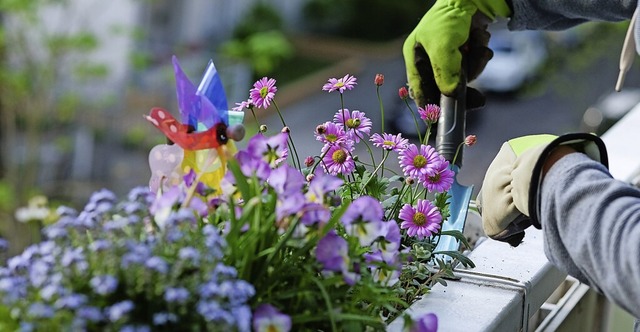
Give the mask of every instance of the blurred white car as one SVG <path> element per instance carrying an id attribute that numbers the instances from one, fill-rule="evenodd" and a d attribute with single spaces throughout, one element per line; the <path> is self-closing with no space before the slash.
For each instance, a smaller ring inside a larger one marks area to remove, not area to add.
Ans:
<path id="1" fill-rule="evenodd" d="M 489 42 L 489 46 L 495 54 L 478 78 L 469 84 L 479 90 L 500 93 L 505 93 L 514 92 L 521 88 L 526 82 L 534 77 L 539 69 L 544 63 L 548 56 L 544 34 L 539 31 L 509 31 L 505 29 L 501 30 L 491 31 L 491 38 Z"/>
<path id="2" fill-rule="evenodd" d="M 640 88 L 625 87 L 619 92 L 613 91 L 600 97 L 598 101 L 584 112 L 581 125 L 581 131 L 595 133 L 599 135 L 602 134 L 637 105 L 640 104 Z"/>

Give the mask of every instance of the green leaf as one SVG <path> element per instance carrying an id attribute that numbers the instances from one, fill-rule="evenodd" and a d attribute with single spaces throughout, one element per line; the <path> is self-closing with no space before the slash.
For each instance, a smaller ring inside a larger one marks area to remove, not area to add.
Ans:
<path id="1" fill-rule="evenodd" d="M 451 257 L 457 260 L 466 267 L 471 267 L 471 268 L 475 267 L 475 265 L 472 260 L 468 258 L 468 257 L 457 251 L 439 251 L 433 253 L 434 255 L 439 254 L 446 255 Z"/>
<path id="2" fill-rule="evenodd" d="M 465 248 L 470 249 L 471 247 L 467 239 L 461 231 L 457 230 L 446 230 L 448 231 L 443 231 L 439 234 L 442 236 L 452 236 L 462 244 Z"/>
<path id="3" fill-rule="evenodd" d="M 228 168 L 233 174 L 236 181 L 236 186 L 241 194 L 244 200 L 247 201 L 251 198 L 251 191 L 246 176 L 242 172 L 238 163 L 236 159 L 230 159 L 228 162 Z"/>

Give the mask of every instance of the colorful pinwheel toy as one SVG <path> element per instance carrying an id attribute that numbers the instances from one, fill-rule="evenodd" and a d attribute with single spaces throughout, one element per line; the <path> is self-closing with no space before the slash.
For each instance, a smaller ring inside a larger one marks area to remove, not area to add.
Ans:
<path id="1" fill-rule="evenodd" d="M 145 118 L 160 130 L 171 143 L 158 145 L 151 149 L 149 156 L 149 162 L 151 170 L 150 189 L 156 193 L 161 187 L 165 189 L 180 182 L 183 175 L 193 170 L 200 176 L 199 180 L 213 189 L 219 189 L 219 184 L 226 171 L 226 159 L 237 151 L 233 141 L 240 141 L 244 137 L 243 112 L 228 111 L 226 95 L 218 73 L 212 61 L 208 65 L 198 88 L 193 85 L 181 68 L 175 55 L 172 59 L 175 74 L 178 106 L 179 106 L 181 122 L 164 109 L 155 107 Z"/>

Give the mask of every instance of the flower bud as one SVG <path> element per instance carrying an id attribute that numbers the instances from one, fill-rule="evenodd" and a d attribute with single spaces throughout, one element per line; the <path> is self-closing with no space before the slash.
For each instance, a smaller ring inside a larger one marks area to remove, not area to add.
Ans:
<path id="1" fill-rule="evenodd" d="M 464 142 L 466 146 L 472 146 L 477 143 L 477 139 L 476 135 L 469 135 L 464 139 L 466 140 Z"/>
<path id="2" fill-rule="evenodd" d="M 404 86 L 400 88 L 398 92 L 399 97 L 403 100 L 406 100 L 408 98 L 409 94 L 409 93 L 406 87 L 404 87 Z"/>
<path id="3" fill-rule="evenodd" d="M 306 177 L 307 182 L 311 182 L 315 177 L 315 174 L 308 174 Z"/>
<path id="4" fill-rule="evenodd" d="M 374 82 L 376 86 L 380 86 L 384 84 L 384 75 L 379 73 L 375 76 Z"/>
<path id="5" fill-rule="evenodd" d="M 267 126 L 263 124 L 261 126 L 260 124 L 259 130 L 260 132 L 265 133 L 267 130 Z"/>
<path id="6" fill-rule="evenodd" d="M 306 157 L 304 162 L 306 167 L 311 167 L 314 163 L 314 158 L 312 156 L 308 156 Z"/>
<path id="7" fill-rule="evenodd" d="M 414 178 L 412 177 L 407 177 L 405 180 L 405 184 L 410 185 L 414 184 L 415 182 Z"/>
<path id="8" fill-rule="evenodd" d="M 281 129 L 281 133 L 290 133 L 290 128 L 287 126 L 286 126 Z"/>
<path id="9" fill-rule="evenodd" d="M 323 124 L 316 126 L 316 133 L 319 135 L 323 135 L 326 131 L 326 126 Z"/>

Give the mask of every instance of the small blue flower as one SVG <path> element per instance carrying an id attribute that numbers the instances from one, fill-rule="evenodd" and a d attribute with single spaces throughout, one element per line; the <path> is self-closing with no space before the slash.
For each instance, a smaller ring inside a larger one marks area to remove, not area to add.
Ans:
<path id="1" fill-rule="evenodd" d="M 94 241 L 89 245 L 89 249 L 94 252 L 102 251 L 107 249 L 111 247 L 112 245 L 113 244 L 109 241 L 104 239 L 99 239 Z"/>
<path id="2" fill-rule="evenodd" d="M 153 324 L 156 325 L 164 325 L 168 323 L 169 322 L 177 322 L 177 316 L 174 314 L 165 312 L 161 312 L 153 315 Z"/>
<path id="3" fill-rule="evenodd" d="M 78 214 L 78 212 L 74 209 L 70 207 L 60 205 L 56 210 L 56 214 L 61 217 L 70 217 L 75 218 Z"/>
<path id="4" fill-rule="evenodd" d="M 184 288 L 180 287 L 176 288 L 168 288 L 165 290 L 164 299 L 169 303 L 179 303 L 181 304 L 186 302 L 189 298 L 190 294 L 188 290 Z"/>
<path id="5" fill-rule="evenodd" d="M 120 332 L 150 332 L 151 330 L 149 326 L 143 325 L 124 325 L 120 330 Z"/>
<path id="6" fill-rule="evenodd" d="M 203 317 L 205 321 L 210 322 L 224 323 L 228 325 L 232 325 L 234 323 L 234 319 L 233 315 L 220 306 L 219 302 L 214 300 L 204 301 L 206 300 L 202 300 L 198 302 L 196 308 L 198 313 Z"/>
<path id="7" fill-rule="evenodd" d="M 58 224 L 54 224 L 43 229 L 42 232 L 47 239 L 52 240 L 61 238 L 65 238 L 68 234 L 67 230 L 63 227 L 62 227 Z"/>
<path id="8" fill-rule="evenodd" d="M 27 314 L 35 318 L 49 318 L 53 317 L 54 313 L 54 312 L 53 308 L 40 302 L 36 302 L 36 303 L 31 304 L 28 309 Z"/>
<path id="9" fill-rule="evenodd" d="M 116 322 L 121 319 L 126 315 L 132 310 L 133 310 L 134 306 L 133 302 L 129 300 L 124 300 L 126 301 L 119 302 L 105 309 L 106 315 L 111 322 Z"/>
<path id="10" fill-rule="evenodd" d="M 160 257 L 156 256 L 153 256 L 146 261 L 145 266 L 150 269 L 158 272 L 163 274 L 167 273 L 168 269 L 168 265 L 165 261 L 165 260 Z"/>
<path id="11" fill-rule="evenodd" d="M 191 263 L 196 264 L 200 259 L 200 252 L 196 249 L 193 247 L 187 246 L 189 247 L 184 247 L 180 249 L 178 255 L 179 259 L 186 261 L 190 261 Z"/>
<path id="12" fill-rule="evenodd" d="M 110 275 L 102 275 L 93 277 L 90 281 L 90 285 L 95 293 L 102 295 L 108 295 L 112 293 L 117 289 L 118 285 L 118 280 L 114 277 Z"/>
<path id="13" fill-rule="evenodd" d="M 136 187 L 129 191 L 127 198 L 129 202 L 139 201 L 143 202 L 147 205 L 151 203 L 154 197 L 153 193 L 152 193 L 148 187 L 144 187 L 140 186 L 141 187 Z"/>
<path id="14" fill-rule="evenodd" d="M 72 294 L 65 296 L 61 297 L 54 303 L 54 307 L 58 309 L 66 308 L 73 309 L 78 308 L 83 305 L 87 303 L 87 296 L 83 294 Z"/>
<path id="15" fill-rule="evenodd" d="M 102 320 L 103 319 L 103 315 L 99 308 L 91 306 L 85 306 L 87 307 L 82 307 L 77 310 L 76 312 L 78 317 L 82 319 L 85 319 L 92 322 L 98 322 Z"/>

